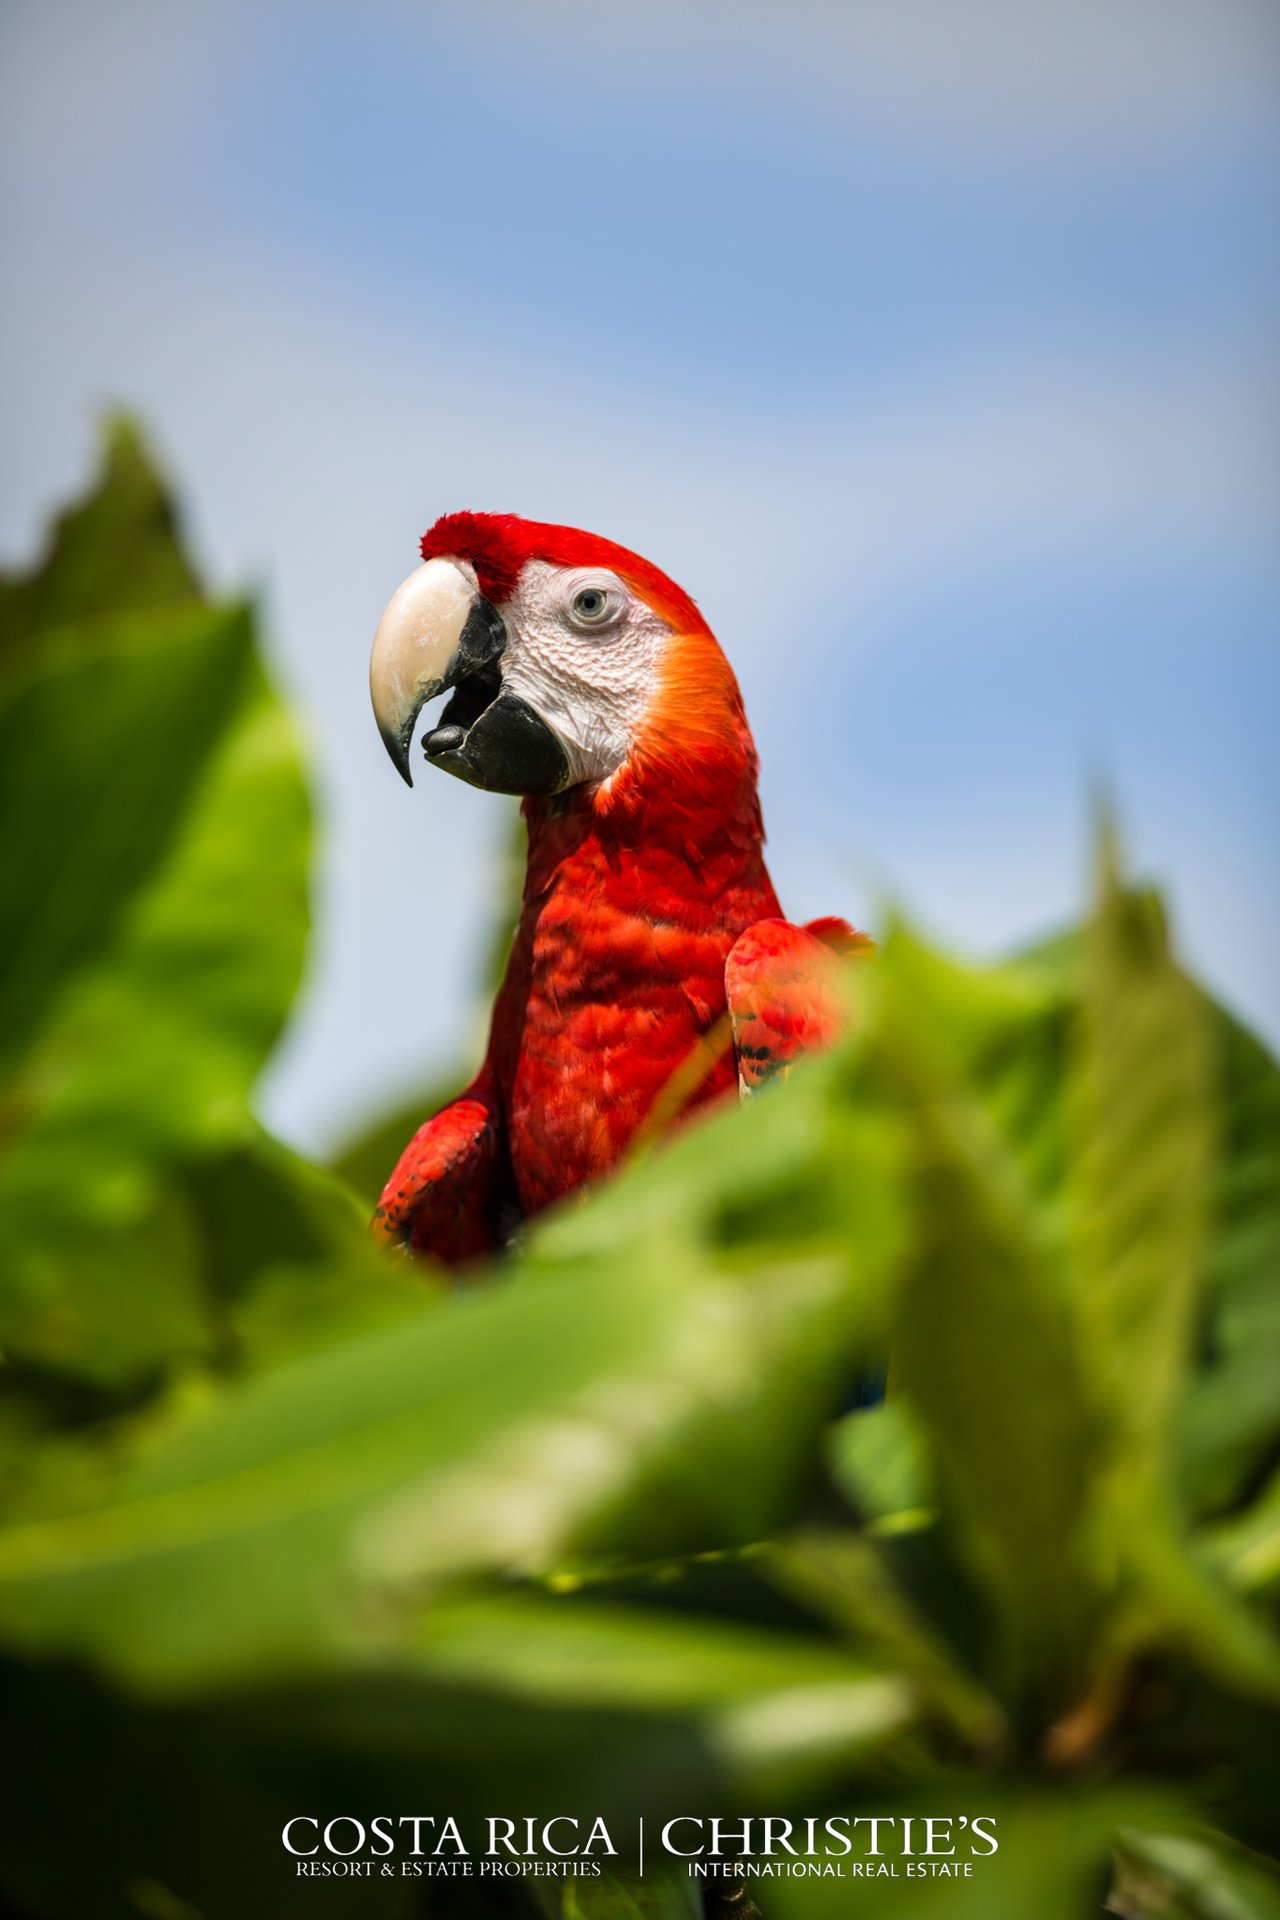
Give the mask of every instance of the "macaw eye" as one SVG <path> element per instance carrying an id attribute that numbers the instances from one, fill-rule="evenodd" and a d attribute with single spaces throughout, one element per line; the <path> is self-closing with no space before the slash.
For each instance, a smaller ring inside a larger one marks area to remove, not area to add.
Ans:
<path id="1" fill-rule="evenodd" d="M 570 616 L 574 625 L 587 630 L 597 630 L 614 622 L 622 614 L 624 604 L 622 594 L 603 585 L 587 584 L 574 591 L 570 603 Z"/>

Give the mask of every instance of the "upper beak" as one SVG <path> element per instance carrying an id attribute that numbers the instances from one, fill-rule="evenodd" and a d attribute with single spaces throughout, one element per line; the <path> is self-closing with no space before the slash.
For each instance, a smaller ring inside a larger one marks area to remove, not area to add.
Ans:
<path id="1" fill-rule="evenodd" d="M 405 783 L 412 785 L 409 756 L 415 724 L 424 704 L 462 678 L 496 662 L 506 641 L 500 617 L 459 566 L 445 557 L 424 562 L 402 583 L 383 613 L 375 635 L 370 664 L 370 687 L 374 712 L 386 749 Z"/>

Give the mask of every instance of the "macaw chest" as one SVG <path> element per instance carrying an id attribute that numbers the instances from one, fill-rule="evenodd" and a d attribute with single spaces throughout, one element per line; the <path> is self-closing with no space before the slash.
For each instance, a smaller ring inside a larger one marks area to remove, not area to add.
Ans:
<path id="1" fill-rule="evenodd" d="M 724 961 L 734 934 L 726 930 L 694 931 L 632 913 L 585 927 L 548 920 L 513 959 L 507 1041 L 496 1062 L 503 1093 L 512 1166 L 522 1206 L 529 1213 L 598 1178 L 612 1168 L 638 1133 L 669 1129 L 685 1111 L 733 1087 L 735 1078 L 725 1016 Z"/>

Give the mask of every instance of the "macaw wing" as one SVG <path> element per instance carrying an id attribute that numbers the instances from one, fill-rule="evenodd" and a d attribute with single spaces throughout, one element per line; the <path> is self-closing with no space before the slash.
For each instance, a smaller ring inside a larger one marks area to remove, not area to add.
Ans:
<path id="1" fill-rule="evenodd" d="M 500 1243 L 499 1213 L 504 1194 L 505 1150 L 501 1115 L 487 1070 L 458 1098 L 420 1126 L 402 1154 L 385 1187 L 370 1225 L 376 1239 L 454 1265 L 496 1250 Z"/>
<path id="2" fill-rule="evenodd" d="M 869 948 L 872 942 L 840 919 L 828 918 L 801 927 L 780 919 L 763 920 L 749 927 L 736 941 L 726 960 L 726 990 L 741 1092 L 745 1097 L 773 1078 L 783 1076 L 797 1058 L 830 1045 L 839 1037 L 846 1020 L 846 999 L 842 982 L 844 958 Z"/>

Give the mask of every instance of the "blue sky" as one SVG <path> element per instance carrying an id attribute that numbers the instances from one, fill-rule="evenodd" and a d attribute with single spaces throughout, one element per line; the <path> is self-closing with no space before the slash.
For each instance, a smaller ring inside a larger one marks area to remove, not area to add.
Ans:
<path id="1" fill-rule="evenodd" d="M 1134 861 L 1169 885 L 1184 948 L 1217 988 L 1279 1038 L 1276 727 L 1280 648 L 1280 234 L 1273 189 L 1280 172 L 1280 24 L 1268 0 L 902 0 L 895 6 L 655 0 L 643 10 L 482 0 L 468 6 L 16 2 L 3 14 L 0 189 L 10 281 L 0 371 L 6 426 L 0 541 L 8 561 L 28 555 L 45 510 L 83 478 L 100 405 L 120 399 L 142 411 L 185 490 L 198 547 L 216 581 L 260 590 L 277 668 L 306 711 L 327 832 L 309 996 L 262 1093 L 268 1119 L 309 1148 L 478 1041 L 469 981 L 506 808 L 440 777 L 406 793 L 381 755 L 364 684 L 371 627 L 431 518 L 448 507 L 489 506 L 590 526 L 648 553 L 696 594 L 738 667 L 761 748 L 774 879 L 792 912 L 844 911 L 874 927 L 890 895 L 970 953 L 995 953 L 1074 912 L 1087 874 L 1087 791 L 1100 776 L 1117 796 Z"/>

